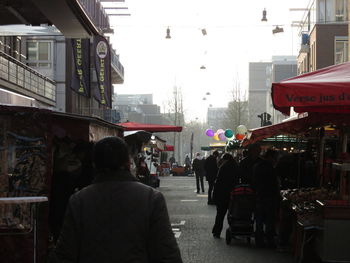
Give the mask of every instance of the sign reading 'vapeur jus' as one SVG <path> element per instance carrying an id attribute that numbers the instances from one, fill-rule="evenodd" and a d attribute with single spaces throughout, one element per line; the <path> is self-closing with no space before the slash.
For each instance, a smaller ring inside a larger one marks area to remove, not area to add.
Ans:
<path id="1" fill-rule="evenodd" d="M 97 101 L 101 104 L 106 106 L 111 107 L 111 67 L 110 48 L 107 40 L 103 37 L 98 35 L 94 39 L 95 64 L 95 66 L 97 77 L 98 88 L 94 90 L 94 96 Z"/>
<path id="2" fill-rule="evenodd" d="M 71 84 L 71 88 L 76 92 L 87 97 L 90 96 L 90 57 L 89 53 L 90 41 L 89 39 L 73 39 L 71 40 L 73 55 L 72 80 Z"/>

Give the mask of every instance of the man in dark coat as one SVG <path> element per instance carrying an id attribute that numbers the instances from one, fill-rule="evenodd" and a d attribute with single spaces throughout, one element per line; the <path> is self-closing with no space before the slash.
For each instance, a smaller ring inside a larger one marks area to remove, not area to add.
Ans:
<path id="1" fill-rule="evenodd" d="M 215 204 L 213 200 L 212 195 L 214 185 L 217 175 L 218 171 L 217 158 L 219 154 L 219 152 L 218 151 L 214 151 L 208 158 L 206 158 L 204 165 L 205 173 L 206 171 L 206 179 L 208 182 L 209 187 L 208 192 L 208 205 Z"/>
<path id="2" fill-rule="evenodd" d="M 61 233 L 55 251 L 56 262 L 93 263 L 99 262 L 103 263 L 120 262 L 163 262 L 182 263 L 180 252 L 170 225 L 166 203 L 162 194 L 150 187 L 138 182 L 129 170 L 129 157 L 127 145 L 122 139 L 115 137 L 107 137 L 96 143 L 94 150 L 94 160 L 98 175 L 95 182 L 91 185 L 74 194 L 70 199 Z"/>
<path id="3" fill-rule="evenodd" d="M 254 165 L 261 161 L 260 155 L 261 151 L 261 146 L 258 144 L 252 144 L 248 146 L 247 157 L 240 161 L 239 166 L 239 174 L 240 174 L 239 178 L 241 182 L 241 183 L 248 184 L 252 184 L 253 170 Z"/>
<path id="4" fill-rule="evenodd" d="M 274 234 L 275 236 L 275 220 L 280 198 L 279 184 L 274 167 L 277 164 L 278 152 L 274 150 L 269 150 L 264 154 L 263 160 L 256 164 L 253 169 L 253 187 L 256 192 L 256 206 L 255 217 L 256 223 L 255 240 L 257 247 L 265 247 L 265 242 L 264 238 L 266 236 L 267 246 L 271 247 L 275 247 Z"/>
<path id="5" fill-rule="evenodd" d="M 200 192 L 201 189 L 203 194 L 205 192 L 204 187 L 204 177 L 205 173 L 204 166 L 204 161 L 201 156 L 199 152 L 198 153 L 197 151 L 196 156 L 192 163 L 192 169 L 195 173 L 196 180 L 197 194 L 201 193 Z"/>
<path id="6" fill-rule="evenodd" d="M 223 222 L 227 211 L 229 206 L 230 198 L 230 194 L 234 184 L 235 178 L 238 174 L 238 166 L 232 155 L 228 153 L 225 153 L 222 158 L 223 161 L 219 169 L 216 181 L 214 186 L 213 197 L 217 208 L 217 212 L 214 225 L 212 231 L 212 233 L 215 238 L 219 238 L 223 227 Z"/>

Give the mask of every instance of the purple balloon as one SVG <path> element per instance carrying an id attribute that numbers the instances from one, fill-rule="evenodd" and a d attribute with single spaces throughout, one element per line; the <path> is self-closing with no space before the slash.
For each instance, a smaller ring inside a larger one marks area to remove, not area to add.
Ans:
<path id="1" fill-rule="evenodd" d="M 225 141 L 226 139 L 226 137 L 224 133 L 220 133 L 219 136 L 218 136 L 221 141 Z"/>
<path id="2" fill-rule="evenodd" d="M 213 137 L 214 135 L 214 131 L 211 129 L 207 129 L 206 131 L 206 135 L 210 137 Z"/>

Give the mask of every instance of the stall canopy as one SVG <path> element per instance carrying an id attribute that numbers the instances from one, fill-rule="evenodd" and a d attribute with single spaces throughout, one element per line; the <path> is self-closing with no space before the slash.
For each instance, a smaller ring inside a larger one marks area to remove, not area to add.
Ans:
<path id="1" fill-rule="evenodd" d="M 124 127 L 125 131 L 144 130 L 144 131 L 153 132 L 181 132 L 182 130 L 182 126 L 164 125 L 154 124 L 150 124 L 134 122 L 125 122 L 123 123 L 117 123 L 117 125 Z"/>
<path id="2" fill-rule="evenodd" d="M 339 127 L 344 126 L 350 122 L 350 114 L 325 113 L 321 113 L 311 112 L 299 115 L 299 117 L 280 123 L 255 129 L 252 129 L 248 131 L 247 139 L 242 142 L 243 146 L 251 144 L 264 139 L 279 135 L 293 135 L 304 134 L 310 130 L 314 128 L 322 127 L 327 125 L 331 125 Z"/>
<path id="3" fill-rule="evenodd" d="M 165 150 L 163 151 L 174 151 L 174 146 L 172 145 L 165 145 Z"/>
<path id="4" fill-rule="evenodd" d="M 338 113 L 350 113 L 350 62 L 340 64 L 328 67 L 311 72 L 281 81 L 281 82 L 272 84 L 272 99 L 274 106 L 274 108 L 287 115 L 290 115 L 290 108 L 294 106 L 294 111 L 299 113 L 304 112 L 315 112 Z"/>

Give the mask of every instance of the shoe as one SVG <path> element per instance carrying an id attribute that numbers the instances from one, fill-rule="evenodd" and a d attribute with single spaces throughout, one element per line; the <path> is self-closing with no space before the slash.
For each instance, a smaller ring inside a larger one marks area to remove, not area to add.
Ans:
<path id="1" fill-rule="evenodd" d="M 200 194 L 200 191 L 197 191 L 197 194 Z"/>
<path id="2" fill-rule="evenodd" d="M 215 202 L 213 201 L 208 201 L 208 203 L 206 204 L 211 205 L 215 205 Z"/>
<path id="3" fill-rule="evenodd" d="M 220 234 L 214 233 L 213 232 L 213 237 L 219 239 L 220 239 Z"/>

